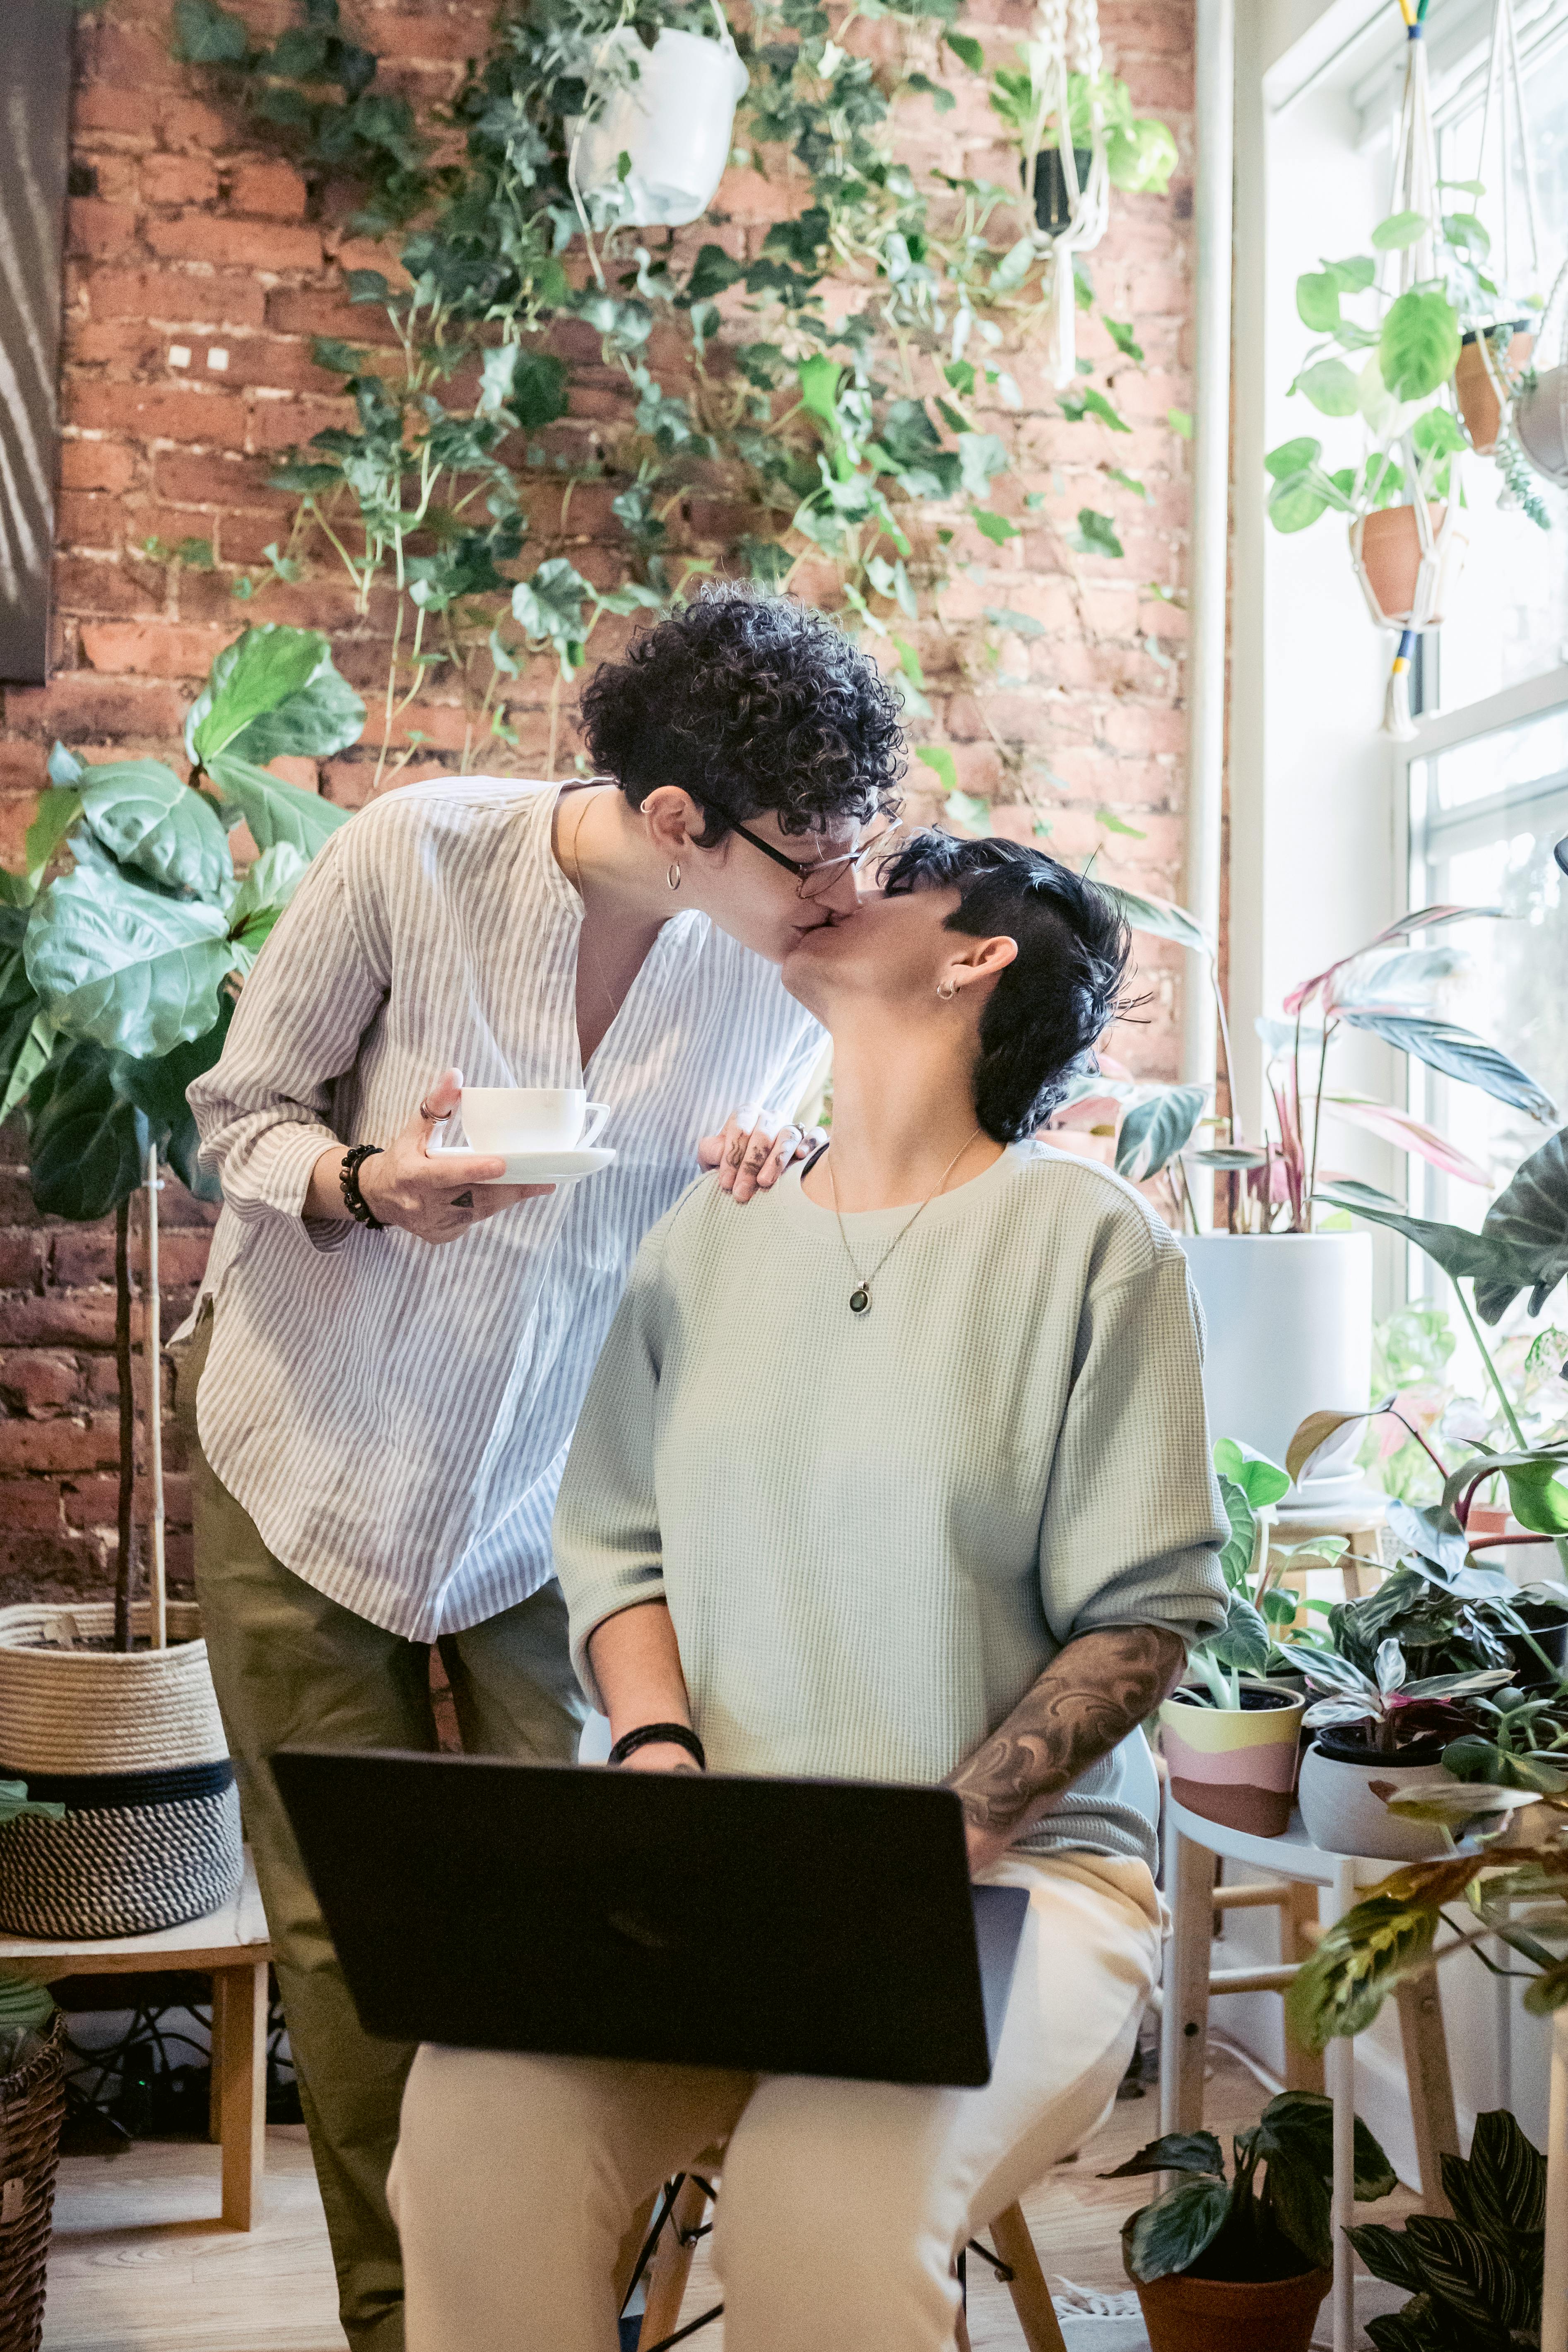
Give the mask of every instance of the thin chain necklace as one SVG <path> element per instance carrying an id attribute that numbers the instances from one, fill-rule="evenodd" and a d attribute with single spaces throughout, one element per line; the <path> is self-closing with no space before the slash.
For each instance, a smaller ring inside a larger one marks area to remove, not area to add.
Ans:
<path id="1" fill-rule="evenodd" d="M 584 921 L 579 937 L 585 942 L 609 1012 L 612 1024 L 618 1015 L 620 1005 L 610 987 L 595 946 L 588 931 L 586 900 L 582 877 L 579 846 L 579 839 L 588 811 L 588 804 L 584 803 L 580 807 L 573 832 L 569 853 L 572 863 L 572 879 L 584 908 Z"/>
<path id="2" fill-rule="evenodd" d="M 848 1303 L 851 1313 L 858 1316 L 867 1312 L 872 1302 L 871 1285 L 931 1202 L 942 1192 L 950 1176 L 983 1129 L 978 1125 L 947 1167 L 933 1192 L 921 1202 L 868 1275 L 862 1275 L 849 1245 L 842 1215 L 838 1206 L 830 1151 L 826 1154 L 826 1168 L 833 1206 L 845 1255 L 857 1278 L 857 1287 L 851 1292 Z"/>

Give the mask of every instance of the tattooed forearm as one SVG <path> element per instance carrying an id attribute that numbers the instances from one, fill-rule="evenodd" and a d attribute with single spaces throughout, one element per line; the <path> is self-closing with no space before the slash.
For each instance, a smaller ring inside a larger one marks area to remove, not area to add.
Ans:
<path id="1" fill-rule="evenodd" d="M 1178 1680 L 1185 1662 L 1185 1643 L 1166 1628 L 1133 1626 L 1094 1631 L 1068 1643 L 991 1738 L 951 1775 L 949 1784 L 961 1795 L 973 1844 L 997 1854 L 1042 1813 L 1055 1798 L 1152 1713 Z"/>

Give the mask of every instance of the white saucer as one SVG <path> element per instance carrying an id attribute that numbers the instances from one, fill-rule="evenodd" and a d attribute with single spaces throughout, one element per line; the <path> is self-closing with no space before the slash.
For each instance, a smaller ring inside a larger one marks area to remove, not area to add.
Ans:
<path id="1" fill-rule="evenodd" d="M 503 1155 L 505 1173 L 498 1179 L 486 1181 L 509 1184 L 570 1183 L 597 1173 L 616 1161 L 616 1152 L 610 1148 L 592 1147 L 567 1150 L 541 1150 L 510 1152 Z"/>

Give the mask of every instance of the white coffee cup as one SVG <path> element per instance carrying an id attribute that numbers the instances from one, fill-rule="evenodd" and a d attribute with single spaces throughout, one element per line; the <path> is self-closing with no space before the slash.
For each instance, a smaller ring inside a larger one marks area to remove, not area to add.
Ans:
<path id="1" fill-rule="evenodd" d="M 608 1114 L 608 1106 L 589 1103 L 584 1089 L 464 1087 L 461 1096 L 462 1121 L 470 1149 L 488 1154 L 563 1151 L 588 1147 Z"/>

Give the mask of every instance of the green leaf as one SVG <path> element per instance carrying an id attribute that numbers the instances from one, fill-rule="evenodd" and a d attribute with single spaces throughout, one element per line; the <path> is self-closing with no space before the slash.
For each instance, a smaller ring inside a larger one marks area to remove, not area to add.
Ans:
<path id="1" fill-rule="evenodd" d="M 1085 507 L 1078 511 L 1078 531 L 1068 534 L 1069 542 L 1079 552 L 1121 559 L 1125 551 L 1115 530 L 1113 518 Z"/>
<path id="2" fill-rule="evenodd" d="M 952 110 L 956 103 L 954 94 L 922 72 L 915 71 L 906 76 L 905 88 L 917 94 L 930 98 L 940 114 Z"/>
<path id="3" fill-rule="evenodd" d="M 1484 1238 L 1509 1252 L 1510 1257 L 1531 1266 L 1529 1314 L 1538 1316 L 1549 1294 L 1568 1272 L 1568 1130 L 1560 1130 L 1525 1160 L 1486 1212 L 1480 1230 Z M 1477 1288 L 1478 1309 L 1487 1322 L 1495 1324 L 1522 1284 L 1510 1285 L 1505 1297 L 1491 1282 L 1481 1282 Z"/>
<path id="4" fill-rule="evenodd" d="M 801 404 L 830 427 L 836 435 L 838 430 L 837 402 L 838 389 L 845 373 L 842 363 L 818 352 L 798 364 L 796 372 Z"/>
<path id="5" fill-rule="evenodd" d="M 1428 217 L 1416 210 L 1404 210 L 1387 217 L 1373 230 L 1370 242 L 1378 252 L 1403 250 L 1414 245 L 1429 228 Z"/>
<path id="6" fill-rule="evenodd" d="M 224 821 L 230 826 L 244 821 L 260 850 L 266 851 L 280 841 L 289 843 L 308 859 L 317 854 L 332 832 L 347 821 L 351 813 L 268 772 L 228 751 L 214 755 L 209 771 L 224 803 Z"/>
<path id="7" fill-rule="evenodd" d="M 1206 957 L 1212 953 L 1211 943 L 1203 929 L 1185 909 L 1165 901 L 1146 897 L 1100 880 L 1096 887 L 1115 899 L 1124 919 L 1131 929 L 1164 938 Z"/>
<path id="8" fill-rule="evenodd" d="M 193 1195 L 215 1202 L 223 1199 L 217 1177 L 200 1164 L 200 1137 L 186 1097 L 191 1084 L 218 1061 L 236 1007 L 233 999 L 226 994 L 221 1000 L 219 1018 L 211 1029 L 159 1058 L 139 1061 L 116 1057 L 118 1084 L 146 1117 L 160 1149 Z"/>
<path id="9" fill-rule="evenodd" d="M 1407 2218 L 1404 2230 L 1421 2271 L 1426 2292 L 1440 2305 L 1477 2327 L 1507 2342 L 1511 2330 L 1523 2328 L 1540 2319 L 1540 2287 L 1522 2265 L 1485 2235 L 1445 2217 L 1416 2213 Z"/>
<path id="10" fill-rule="evenodd" d="M 980 796 L 955 790 L 948 793 L 944 804 L 944 813 L 951 822 L 971 825 L 983 834 L 989 830 L 991 815 L 990 803 Z"/>
<path id="11" fill-rule="evenodd" d="M 1167 410 L 1167 422 L 1169 428 L 1180 437 L 1190 440 L 1193 435 L 1193 422 L 1190 414 L 1173 405 Z"/>
<path id="12" fill-rule="evenodd" d="M 944 792 L 949 794 L 956 793 L 958 788 L 956 765 L 952 751 L 944 746 L 923 745 L 915 748 L 915 759 L 935 773 Z"/>
<path id="13" fill-rule="evenodd" d="M 1317 2052 L 1332 2037 L 1357 2034 L 1371 2023 L 1396 1982 L 1427 1963 L 1443 1905 L 1461 1893 L 1480 1865 L 1473 1855 L 1408 1865 L 1394 1873 L 1327 1930 L 1288 1989 L 1285 2004 L 1288 2032 L 1303 2046 Z"/>
<path id="14" fill-rule="evenodd" d="M 1214 1445 L 1214 1461 L 1218 1473 L 1237 1485 L 1255 1509 L 1263 1509 L 1282 1499 L 1292 1483 L 1289 1473 L 1266 1455 L 1242 1447 L 1236 1440 L 1222 1438 Z"/>
<path id="15" fill-rule="evenodd" d="M 1222 1500 L 1231 1531 L 1218 1559 L 1220 1568 L 1230 1591 L 1246 1591 L 1256 1546 L 1257 1517 L 1244 1487 L 1221 1472 L 1218 1480 Z"/>
<path id="16" fill-rule="evenodd" d="M 242 65 L 249 54 L 249 37 L 247 26 L 238 16 L 215 5 L 213 0 L 175 0 L 174 55 L 185 62 L 210 65 Z"/>
<path id="17" fill-rule="evenodd" d="M 0 1124 L 28 1098 L 32 1086 L 50 1060 L 58 1036 L 47 1014 L 36 1013 L 12 1061 L 0 1100 Z"/>
<path id="18" fill-rule="evenodd" d="M 1144 483 L 1138 478 L 1120 468 L 1106 468 L 1107 478 L 1131 492 L 1146 502 L 1152 496 Z"/>
<path id="19" fill-rule="evenodd" d="M 1230 2208 L 1230 2192 L 1223 2178 L 1196 2177 L 1184 2180 L 1131 2217 L 1122 2231 L 1124 2259 L 1130 2275 L 1145 2284 L 1189 2270 L 1221 2230 Z"/>
<path id="20" fill-rule="evenodd" d="M 1323 451 L 1321 442 L 1309 436 L 1300 436 L 1282 445 L 1265 457 L 1265 467 L 1277 481 L 1291 480 L 1317 464 Z"/>
<path id="21" fill-rule="evenodd" d="M 1203 1086 L 1177 1086 L 1166 1087 L 1150 1100 L 1134 1106 L 1124 1117 L 1116 1147 L 1115 1171 L 1135 1183 L 1146 1181 L 1162 1171 L 1188 1144 L 1205 1107 L 1208 1089 Z"/>
<path id="22" fill-rule="evenodd" d="M 1327 357 L 1301 372 L 1291 389 L 1302 393 L 1320 412 L 1335 418 L 1355 415 L 1359 402 L 1359 388 L 1356 376 L 1342 361 Z"/>
<path id="23" fill-rule="evenodd" d="M 1243 1594 L 1233 1591 L 1228 1599 L 1226 1626 L 1199 1645 L 1230 1672 L 1260 1675 L 1266 1671 L 1272 1644 L 1268 1632 L 1259 1612 Z"/>
<path id="24" fill-rule="evenodd" d="M 973 513 L 973 520 L 983 536 L 997 546 L 1005 545 L 1014 537 L 1021 535 L 1020 527 L 1000 514 L 985 509 L 975 509 Z"/>
<path id="25" fill-rule="evenodd" d="M 1462 344 L 1457 313 L 1442 292 L 1412 290 L 1396 297 L 1384 319 L 1379 339 L 1378 363 L 1386 387 L 1398 401 L 1408 402 L 1425 399 L 1453 375 Z"/>
<path id="26" fill-rule="evenodd" d="M 582 641 L 585 631 L 584 607 L 592 593 L 589 584 L 566 559 L 557 557 L 542 563 L 529 581 L 519 583 L 512 593 L 512 614 L 533 642 L 549 642 L 563 656 L 568 647 Z"/>
<path id="27" fill-rule="evenodd" d="M 1568 1488 L 1556 1475 L 1561 1463 L 1544 1462 L 1536 1465 L 1508 1469 L 1505 1475 L 1513 1516 L 1531 1532 L 1557 1535 L 1568 1533 Z"/>
<path id="28" fill-rule="evenodd" d="M 943 34 L 944 42 L 971 71 L 983 74 L 985 70 L 984 54 L 980 42 L 972 37 L 948 29 Z"/>
<path id="29" fill-rule="evenodd" d="M 1135 363 L 1142 364 L 1144 358 L 1143 348 L 1138 343 L 1131 322 L 1119 321 L 1101 312 L 1101 321 L 1120 352 Z"/>
<path id="30" fill-rule="evenodd" d="M 82 813 L 82 801 L 73 778 L 67 782 L 64 761 L 68 761 L 78 776 L 87 773 L 84 764 L 64 752 L 64 747 L 57 744 L 48 767 L 56 782 L 39 794 L 37 814 L 25 836 L 24 854 L 28 882 L 36 891 L 57 848 Z"/>
<path id="31" fill-rule="evenodd" d="M 991 477 L 1008 468 L 1007 450 L 999 436 L 994 434 L 964 433 L 957 436 L 962 487 L 972 499 L 985 499 Z"/>
<path id="32" fill-rule="evenodd" d="M 163 885 L 216 900 L 233 881 L 233 866 L 224 829 L 214 808 L 200 792 L 182 782 L 160 761 L 145 759 L 85 767 L 79 799 L 86 821 L 95 838 L 121 864 L 133 866 Z"/>
<path id="33" fill-rule="evenodd" d="M 1135 2177 L 1169 2170 L 1222 2177 L 1226 2161 L 1220 2143 L 1212 2132 L 1201 2130 L 1166 2134 L 1148 2144 L 1122 2164 L 1096 2177 L 1102 2179 Z"/>
<path id="34" fill-rule="evenodd" d="M 135 1192 L 142 1179 L 153 1136 L 150 1124 L 127 1096 L 120 1076 L 123 1059 L 94 1043 L 61 1040 L 48 1065 L 34 1083 L 28 1100 L 29 1159 L 33 1198 L 41 1212 L 83 1223 L 99 1219 Z"/>
<path id="35" fill-rule="evenodd" d="M 186 715 L 185 751 L 195 763 L 209 767 L 213 755 L 231 746 L 253 723 L 300 691 L 321 670 L 323 655 L 331 655 L 323 634 L 269 624 L 250 627 L 215 657 L 205 688 Z"/>
<path id="36" fill-rule="evenodd" d="M 1443 1074 L 1477 1087 L 1490 1096 L 1544 1121 L 1553 1118 L 1556 1108 L 1551 1097 L 1500 1049 L 1453 1025 L 1417 1015 L 1344 1006 L 1341 1013 L 1347 1025 L 1370 1032 Z"/>
<path id="37" fill-rule="evenodd" d="M 1308 273 L 1299 277 L 1297 283 L 1297 307 L 1300 317 L 1308 328 L 1317 333 L 1331 332 L 1339 324 L 1341 284 L 1336 273 L 1327 271 L 1320 273 Z"/>
<path id="38" fill-rule="evenodd" d="M 29 923 L 26 946 L 27 976 L 47 1011 L 65 1034 L 139 1057 L 162 1054 L 210 1027 L 217 1017 L 219 983 L 235 964 L 225 916 L 216 907 L 154 893 L 105 862 L 86 864 L 49 886 L 37 901 Z"/>
<path id="39" fill-rule="evenodd" d="M 1487 2111 L 1477 2116 L 1467 2168 L 1471 2210 L 1479 2225 L 1506 2244 L 1514 2237 L 1544 2230 L 1546 2220 L 1547 2159 L 1526 2137 L 1510 2110 Z"/>
<path id="40" fill-rule="evenodd" d="M 228 912 L 230 936 L 242 952 L 247 969 L 266 941 L 305 873 L 307 861 L 302 852 L 288 841 L 279 841 L 257 858 L 242 882 Z"/>

